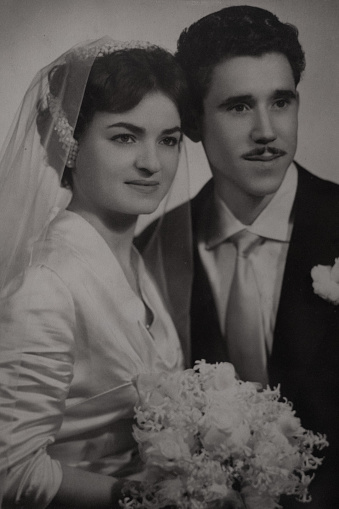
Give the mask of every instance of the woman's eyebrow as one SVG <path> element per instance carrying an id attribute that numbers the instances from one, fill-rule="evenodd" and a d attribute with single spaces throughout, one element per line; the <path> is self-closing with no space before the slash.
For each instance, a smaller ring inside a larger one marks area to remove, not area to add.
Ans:
<path id="1" fill-rule="evenodd" d="M 111 124 L 107 126 L 107 129 L 115 127 L 123 128 L 127 129 L 136 134 L 141 134 L 146 131 L 145 130 L 145 129 L 141 127 L 131 123 L 123 122 L 116 122 L 118 123 Z"/>
<path id="2" fill-rule="evenodd" d="M 164 134 L 168 134 L 169 135 L 174 133 L 179 132 L 180 135 L 182 132 L 182 130 L 180 126 L 176 126 L 172 128 L 165 129 L 161 132 Z"/>
<path id="3" fill-rule="evenodd" d="M 107 130 L 108 129 L 116 127 L 120 128 L 124 128 L 136 134 L 142 134 L 147 130 L 144 128 L 131 123 L 125 122 L 116 122 L 118 123 L 111 124 L 107 126 Z M 176 132 L 182 133 L 182 130 L 180 126 L 174 126 L 174 127 L 162 130 L 162 134 L 172 134 Z"/>

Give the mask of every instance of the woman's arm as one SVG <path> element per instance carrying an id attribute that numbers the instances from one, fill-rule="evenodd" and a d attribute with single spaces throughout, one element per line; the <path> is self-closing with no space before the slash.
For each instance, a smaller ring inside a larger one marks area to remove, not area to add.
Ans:
<path id="1" fill-rule="evenodd" d="M 62 466 L 63 478 L 58 492 L 52 502 L 47 509 L 107 509 L 119 509 L 118 501 L 121 497 L 121 489 L 123 484 L 123 480 L 118 480 L 114 478 L 91 472 L 89 472 L 66 466 Z"/>
<path id="2" fill-rule="evenodd" d="M 46 448 L 53 443 L 62 423 L 65 403 L 73 375 L 74 353 L 74 326 L 75 318 L 73 301 L 68 289 L 56 274 L 44 267 L 35 267 L 28 270 L 26 274 L 14 280 L 1 297 L 0 306 L 0 474 L 5 477 L 0 489 L 4 502 L 4 507 L 24 507 L 45 508 L 58 491 L 62 477 L 60 463 L 50 458 Z"/>
<path id="3" fill-rule="evenodd" d="M 9 509 L 18 506 L 28 508 L 43 509 L 47 507 L 55 509 L 112 509 L 117 508 L 123 481 L 111 477 L 66 466 L 50 457 L 47 448 L 53 443 L 63 421 L 65 404 L 72 380 L 76 356 L 74 333 L 76 321 L 73 300 L 68 288 L 56 273 L 45 267 L 32 267 L 23 278 L 16 280 L 7 290 L 7 295 L 0 300 L 0 507 L 2 495 L 4 502 L 3 509 Z"/>
<path id="4" fill-rule="evenodd" d="M 47 509 L 119 509 L 119 500 L 122 496 L 121 492 L 124 482 L 124 480 L 114 478 L 65 466 L 63 468 L 63 479 L 59 491 Z M 245 505 L 241 498 L 240 494 L 236 492 L 231 492 L 230 495 L 219 502 L 211 503 L 208 509 L 245 509 Z"/>

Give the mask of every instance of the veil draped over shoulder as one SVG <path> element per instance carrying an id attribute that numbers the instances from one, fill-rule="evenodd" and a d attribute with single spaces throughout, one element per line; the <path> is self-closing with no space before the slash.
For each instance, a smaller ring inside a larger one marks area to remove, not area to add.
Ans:
<path id="1" fill-rule="evenodd" d="M 79 45 L 68 51 L 37 73 L 26 93 L 12 125 L 0 155 L 0 276 L 1 306 L 5 305 L 10 281 L 24 271 L 30 263 L 31 247 L 37 238 L 43 239 L 47 226 L 59 211 L 66 208 L 71 198 L 71 190 L 61 186 L 61 180 L 72 146 L 72 136 L 77 120 L 86 84 L 94 59 L 102 54 L 132 47 L 147 47 L 148 43 L 120 42 L 105 37 L 98 40 Z M 183 143 L 179 169 L 170 191 L 158 210 L 156 226 L 143 252 L 144 259 L 159 286 L 165 302 L 183 340 L 183 348 L 188 354 L 188 323 L 192 270 L 190 214 L 187 159 Z M 6 454 L 0 460 L 0 486 L 4 486 L 8 464 Z M 49 76 L 62 66 L 57 90 L 50 90 Z M 10 391 L 17 391 L 21 380 L 6 380 Z M 168 211 L 176 208 L 173 221 L 162 221 Z M 65 119 L 63 110 L 64 99 L 73 106 Z M 5 434 L 11 423 L 3 421 L 1 435 Z M 16 347 L 20 349 L 20 338 L 15 338 Z M 52 115 L 43 115 L 48 110 L 53 111 Z M 167 241 L 170 237 L 172 246 L 170 250 Z M 14 420 L 15 396 L 12 416 Z M 0 507 L 2 495 L 0 487 Z M 1 373 L 0 377 L 8 375 Z M 76 66 L 76 79 L 74 72 Z"/>

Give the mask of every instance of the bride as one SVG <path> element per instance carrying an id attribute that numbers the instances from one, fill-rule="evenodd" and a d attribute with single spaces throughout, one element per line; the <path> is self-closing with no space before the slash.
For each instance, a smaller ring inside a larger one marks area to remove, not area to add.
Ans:
<path id="1" fill-rule="evenodd" d="M 171 53 L 149 44 L 120 43 L 105 39 L 74 48 L 40 71 L 27 92 L 2 158 L 0 176 L 2 221 L 1 236 L 0 388 L 0 483 L 4 508 L 16 507 L 41 509 L 46 507 L 97 508 L 116 507 L 124 477 L 138 479 L 141 467 L 131 429 L 137 395 L 131 381 L 137 373 L 183 369 L 183 355 L 176 331 L 157 287 L 132 243 L 138 215 L 153 213 L 169 190 L 177 170 L 182 140 L 181 120 L 187 98 L 186 82 Z"/>

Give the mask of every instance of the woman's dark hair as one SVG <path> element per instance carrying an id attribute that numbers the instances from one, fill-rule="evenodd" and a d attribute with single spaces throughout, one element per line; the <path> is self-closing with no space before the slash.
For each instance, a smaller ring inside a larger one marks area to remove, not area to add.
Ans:
<path id="1" fill-rule="evenodd" d="M 202 114 L 202 102 L 208 91 L 213 71 L 216 65 L 229 58 L 240 56 L 260 56 L 266 53 L 275 52 L 284 54 L 290 63 L 296 85 L 298 84 L 305 65 L 304 53 L 298 39 L 298 31 L 296 27 L 290 24 L 280 22 L 277 16 L 267 10 L 251 6 L 243 5 L 228 7 L 210 14 L 199 20 L 183 31 L 180 36 L 178 42 L 176 57 L 186 74 L 193 96 L 194 106 L 198 114 Z"/>
<path id="2" fill-rule="evenodd" d="M 136 107 L 147 94 L 158 91 L 164 93 L 176 105 L 183 124 L 189 96 L 185 76 L 179 64 L 169 52 L 157 46 L 151 46 L 147 48 L 127 48 L 95 58 L 90 70 L 79 113 L 73 107 L 80 101 L 74 101 L 74 97 L 79 97 L 82 91 L 77 90 L 79 78 L 83 72 L 88 73 L 88 61 L 75 60 L 52 69 L 49 76 L 49 83 L 50 93 L 56 97 L 60 96 L 61 86 L 66 86 L 63 96 L 62 107 L 70 123 L 75 122 L 74 137 L 77 141 L 85 131 L 96 112 L 104 112 L 120 113 L 128 111 Z M 43 135 L 46 130 L 46 122 L 51 121 L 51 116 L 49 110 L 45 108 L 38 116 L 38 129 L 43 143 Z M 71 169 L 66 166 L 62 178 L 62 185 L 72 188 L 72 178 Z M 48 152 L 49 162 L 52 166 L 56 155 Z M 67 72 L 67 80 L 64 79 Z"/>

